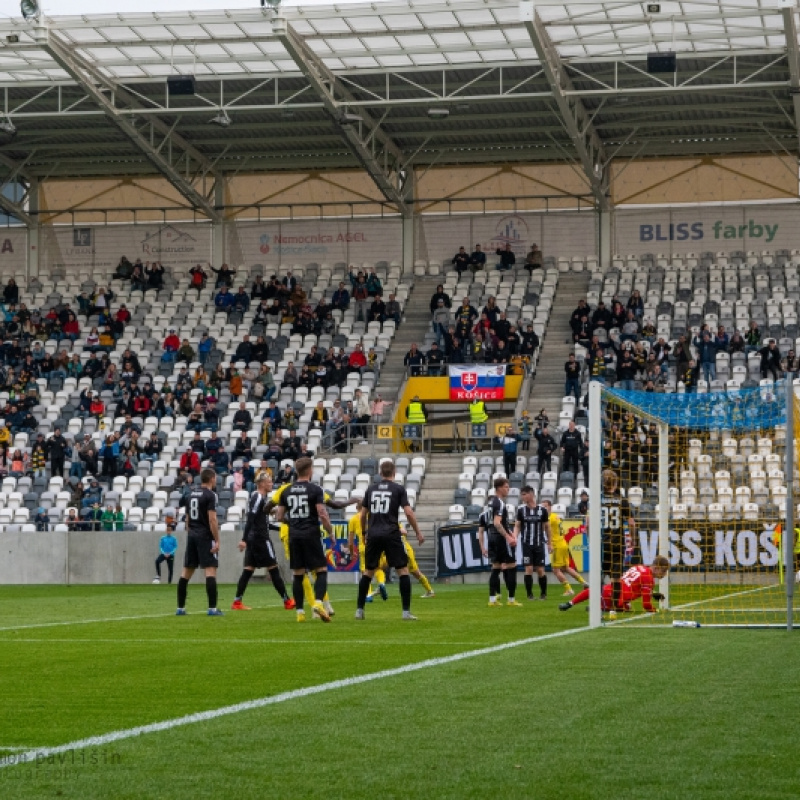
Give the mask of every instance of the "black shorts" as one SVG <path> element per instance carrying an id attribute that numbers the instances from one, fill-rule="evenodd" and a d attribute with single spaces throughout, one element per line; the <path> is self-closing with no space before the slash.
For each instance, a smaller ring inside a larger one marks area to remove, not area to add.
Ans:
<path id="1" fill-rule="evenodd" d="M 289 553 L 290 569 L 298 570 L 316 571 L 327 567 L 327 561 L 321 537 L 303 538 L 290 536 L 289 543 Z"/>
<path id="2" fill-rule="evenodd" d="M 516 564 L 516 554 L 509 546 L 506 538 L 502 534 L 490 533 L 488 543 L 488 556 L 490 564 Z"/>
<path id="3" fill-rule="evenodd" d="M 602 572 L 614 578 L 618 578 L 623 574 L 624 570 L 625 545 L 623 537 L 604 537 L 602 541 Z"/>
<path id="4" fill-rule="evenodd" d="M 211 549 L 214 544 L 213 538 L 188 534 L 184 562 L 184 568 L 190 569 L 218 567 L 218 553 L 211 553 Z"/>
<path id="5" fill-rule="evenodd" d="M 546 560 L 545 553 L 545 547 L 542 545 L 535 545 L 523 543 L 523 566 L 544 567 Z"/>
<path id="6" fill-rule="evenodd" d="M 271 540 L 269 537 L 265 538 L 252 539 L 247 542 L 244 558 L 244 567 L 249 568 L 263 568 L 272 569 L 277 566 L 277 561 Z"/>
<path id="7" fill-rule="evenodd" d="M 387 564 L 393 569 L 401 569 L 408 566 L 408 557 L 400 536 L 368 536 L 365 549 L 365 568 L 369 571 L 377 570 L 380 563 L 381 556 L 385 554 Z"/>

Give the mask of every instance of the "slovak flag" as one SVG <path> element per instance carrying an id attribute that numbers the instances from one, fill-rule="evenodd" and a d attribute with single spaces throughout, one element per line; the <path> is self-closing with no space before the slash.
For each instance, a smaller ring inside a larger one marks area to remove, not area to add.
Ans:
<path id="1" fill-rule="evenodd" d="M 492 365 L 477 365 L 449 365 L 449 395 L 451 400 L 471 401 L 475 399 L 490 400 L 503 400 L 505 395 L 506 364 Z"/>

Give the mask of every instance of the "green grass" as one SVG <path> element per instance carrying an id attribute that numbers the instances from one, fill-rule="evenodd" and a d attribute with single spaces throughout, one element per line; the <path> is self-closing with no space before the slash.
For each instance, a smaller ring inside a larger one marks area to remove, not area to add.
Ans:
<path id="1" fill-rule="evenodd" d="M 630 629 L 621 626 L 546 640 L 131 739 L 35 763 L 0 769 L 0 791 L 4 797 L 145 798 L 231 797 L 310 798 L 571 798 L 797 798 L 800 777 L 796 758 L 799 646 L 784 631 Z M 557 598 L 519 608 L 488 609 L 484 587 L 438 586 L 436 599 L 413 602 L 419 623 L 401 623 L 396 595 L 368 606 L 365 623 L 353 620 L 355 587 L 334 587 L 337 616 L 331 625 L 310 621 L 301 626 L 279 606 L 273 589 L 256 584 L 248 590 L 247 601 L 260 608 L 215 619 L 202 616 L 204 589 L 197 581 L 190 588 L 188 618 L 174 618 L 174 587 L 0 587 L 4 617 L 0 632 L 0 687 L 3 693 L 0 747 L 44 747 L 438 657 L 585 626 L 587 616 L 580 608 L 563 615 L 556 610 Z M 144 618 L 24 628 L 18 626 L 142 616 Z M 230 599 L 232 587 L 222 587 L 221 596 Z"/>

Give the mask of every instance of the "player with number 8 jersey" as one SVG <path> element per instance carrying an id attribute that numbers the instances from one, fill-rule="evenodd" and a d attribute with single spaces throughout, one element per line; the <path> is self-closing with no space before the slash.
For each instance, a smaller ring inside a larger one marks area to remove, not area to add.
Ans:
<path id="1" fill-rule="evenodd" d="M 209 616 L 221 616 L 222 612 L 217 607 L 217 589 L 216 576 L 220 540 L 216 510 L 218 497 L 214 491 L 216 484 L 216 474 L 213 469 L 206 468 L 200 474 L 201 486 L 193 488 L 186 502 L 186 512 L 187 538 L 184 566 L 177 586 L 178 604 L 176 615 L 181 616 L 186 615 L 185 607 L 189 580 L 198 567 L 205 571 Z"/>

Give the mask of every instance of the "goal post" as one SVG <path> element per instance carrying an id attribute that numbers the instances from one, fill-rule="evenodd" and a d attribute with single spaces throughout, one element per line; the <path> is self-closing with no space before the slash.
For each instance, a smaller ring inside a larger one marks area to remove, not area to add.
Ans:
<path id="1" fill-rule="evenodd" d="M 610 388 L 595 380 L 589 386 L 589 555 L 590 579 L 589 624 L 595 628 L 610 620 L 638 625 L 684 625 L 793 628 L 800 620 L 794 606 L 794 586 L 800 564 L 800 539 L 795 532 L 795 500 L 798 496 L 797 436 L 800 431 L 800 408 L 791 379 L 745 387 L 729 385 L 726 389 L 693 393 L 651 393 Z M 651 566 L 658 555 L 669 559 L 670 573 L 656 581 L 653 590 L 663 596 L 652 604 L 659 613 L 646 613 L 641 599 L 628 589 L 629 579 L 620 580 L 633 565 Z"/>

